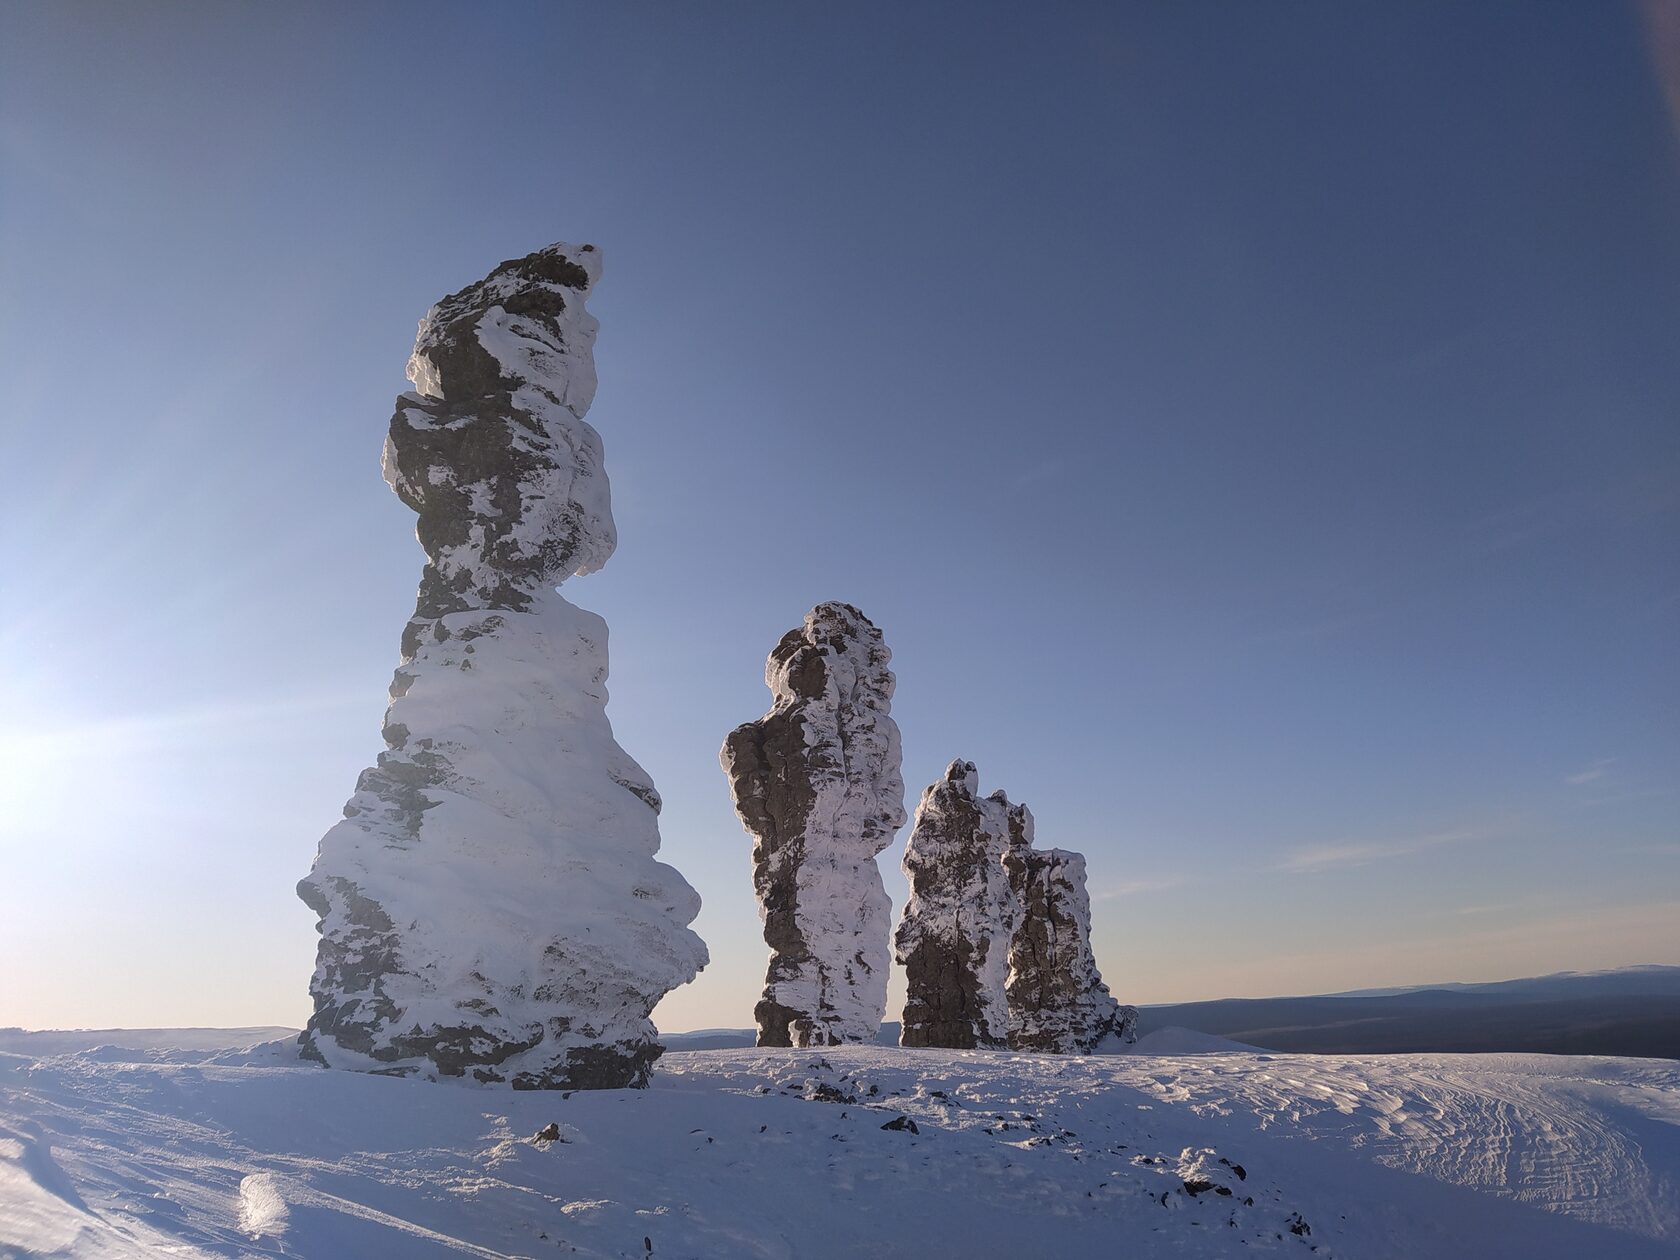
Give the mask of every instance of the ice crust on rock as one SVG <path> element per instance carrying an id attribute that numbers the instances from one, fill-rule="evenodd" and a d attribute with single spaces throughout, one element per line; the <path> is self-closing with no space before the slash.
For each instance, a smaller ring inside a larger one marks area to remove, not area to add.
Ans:
<path id="1" fill-rule="evenodd" d="M 1114 1051 L 1135 1040 L 1136 1008 L 1119 1004 L 1103 982 L 1090 945 L 1090 911 L 1084 855 L 1060 849 L 1032 849 L 1030 815 L 1024 843 L 1014 843 L 1004 857 L 1005 869 L 1023 909 L 1010 948 L 1007 984 L 1010 1047 L 1017 1050 L 1084 1054 Z"/>
<path id="2" fill-rule="evenodd" d="M 908 990 L 902 1020 L 901 1045 L 916 1047 L 1008 1048 L 1010 1023 L 1006 988 L 1011 942 L 1019 923 L 1022 905 L 1002 863 L 1015 837 L 1031 835 L 1031 818 L 1024 806 L 1011 805 L 1001 791 L 980 798 L 975 764 L 958 759 L 921 797 L 902 863 L 911 891 L 894 939 L 897 960 L 906 967 Z"/>
<path id="3" fill-rule="evenodd" d="M 766 716 L 735 728 L 719 752 L 741 822 L 753 838 L 754 883 L 770 957 L 763 994 L 755 1009 L 759 1046 L 804 1046 L 874 1041 L 885 1011 L 891 906 L 875 860 L 905 821 L 899 728 L 889 714 L 895 682 L 882 634 L 857 608 L 833 602 L 816 605 L 770 654 L 764 675 L 774 701 Z"/>
<path id="4" fill-rule="evenodd" d="M 897 957 L 907 970 L 908 990 L 901 1032 L 902 1045 L 961 1049 L 1000 1048 L 1066 1054 L 1116 1050 L 1135 1039 L 1136 1010 L 1119 1004 L 1104 985 L 1090 946 L 1090 910 L 1083 855 L 1067 851 L 1034 849 L 1035 827 L 1031 811 L 999 791 L 980 798 L 975 764 L 958 760 L 923 794 L 903 862 L 912 890 L 895 938 Z"/>
<path id="5" fill-rule="evenodd" d="M 602 619 L 567 602 L 553 588 L 568 576 L 596 571 L 614 551 L 615 533 L 599 435 L 582 418 L 594 395 L 594 322 L 584 303 L 600 269 L 595 247 L 559 244 L 498 266 L 487 278 L 437 303 L 421 323 L 408 374 L 419 392 L 400 395 L 383 454 L 386 480 L 418 517 L 417 535 L 427 555 L 415 613 L 406 627 L 383 730 L 387 750 L 361 776 L 341 822 L 327 833 L 298 895 L 319 915 L 321 938 L 311 992 L 316 1010 L 300 1039 L 303 1055 L 333 1067 L 540 1088 L 641 1087 L 661 1050 L 648 1014 L 666 992 L 690 980 L 707 961 L 705 945 L 690 929 L 700 898 L 675 869 L 657 861 L 659 796 L 643 769 L 616 743 L 606 714 L 607 630 Z"/>

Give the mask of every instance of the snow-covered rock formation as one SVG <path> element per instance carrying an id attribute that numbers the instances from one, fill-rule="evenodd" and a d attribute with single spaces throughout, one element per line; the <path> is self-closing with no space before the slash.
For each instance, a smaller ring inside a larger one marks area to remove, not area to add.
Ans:
<path id="1" fill-rule="evenodd" d="M 606 714 L 607 634 L 604 621 L 560 598 L 555 585 L 601 568 L 616 545 L 600 437 L 583 419 L 596 387 L 592 348 L 597 326 L 584 304 L 600 270 L 595 247 L 558 244 L 503 265 L 431 309 L 421 324 L 408 374 L 418 392 L 401 394 L 383 454 L 386 480 L 418 517 L 417 534 L 427 556 L 415 613 L 406 627 L 383 730 L 387 749 L 361 777 L 342 821 L 328 832 L 298 893 L 320 918 L 321 938 L 311 992 L 316 1010 L 300 1040 L 304 1055 L 330 1066 L 425 1077 L 454 1076 L 530 1089 L 643 1086 L 660 1051 L 648 1013 L 667 991 L 691 979 L 707 960 L 706 947 L 689 928 L 700 898 L 674 869 L 657 861 L 659 797 L 645 771 L 615 742 Z"/>
<path id="2" fill-rule="evenodd" d="M 895 682 L 881 633 L 858 609 L 844 603 L 819 603 L 781 640 L 768 659 L 765 676 L 774 701 L 765 717 L 740 726 L 727 737 L 720 754 L 739 816 L 753 839 L 754 882 L 770 958 L 763 994 L 755 1009 L 759 1046 L 802 1046 L 874 1041 L 885 1011 L 891 907 L 875 859 L 905 820 L 899 731 L 889 713 Z"/>
<path id="3" fill-rule="evenodd" d="M 1082 854 L 1034 848 L 1034 819 L 1025 804 L 1011 804 L 1001 790 L 981 799 L 974 763 L 957 761 L 923 794 L 903 862 L 912 890 L 895 938 L 897 956 L 907 969 L 908 988 L 901 1037 L 902 1045 L 953 1048 L 1001 1048 L 1058 1053 L 1087 1053 L 1114 1050 L 1135 1038 L 1136 1009 L 1118 1004 L 1102 981 L 1090 947 L 1090 908 Z"/>
<path id="4" fill-rule="evenodd" d="M 1010 945 L 1020 920 L 1021 903 L 1002 862 L 1012 843 L 1030 842 L 1031 820 L 1024 806 L 1012 806 L 1001 791 L 978 797 L 978 776 L 973 762 L 952 761 L 944 777 L 923 792 L 903 861 L 911 892 L 895 936 L 896 957 L 906 967 L 908 991 L 902 1019 L 901 1045 L 955 1048 L 1008 1048 L 1009 1016 L 1006 990 Z"/>
<path id="5" fill-rule="evenodd" d="M 1031 818 L 1022 807 L 1026 822 L 1024 838 L 1012 844 L 1002 860 L 1022 909 L 1010 946 L 1007 984 L 1010 1047 L 1017 1050 L 1083 1054 L 1116 1050 L 1135 1039 L 1136 1008 L 1118 1004 L 1103 982 L 1090 946 L 1090 906 L 1086 886 L 1085 857 L 1062 849 L 1033 850 Z"/>

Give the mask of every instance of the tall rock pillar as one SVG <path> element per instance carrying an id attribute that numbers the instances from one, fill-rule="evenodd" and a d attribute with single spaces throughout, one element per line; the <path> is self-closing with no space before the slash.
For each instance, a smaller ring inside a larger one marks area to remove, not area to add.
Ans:
<path id="1" fill-rule="evenodd" d="M 759 1046 L 802 1046 L 874 1041 L 885 1011 L 891 907 L 875 859 L 905 820 L 899 730 L 889 714 L 895 682 L 881 633 L 858 609 L 844 603 L 822 603 L 783 637 L 768 659 L 765 677 L 774 701 L 766 716 L 738 727 L 727 737 L 720 754 L 738 815 L 753 839 L 754 883 L 770 959 L 762 997 L 755 1009 Z"/>
<path id="2" fill-rule="evenodd" d="M 1009 948 L 1020 919 L 1020 901 L 1006 874 L 1002 859 L 1016 837 L 1030 836 L 1030 817 L 1023 806 L 1012 806 L 1002 792 L 979 798 L 977 773 L 973 762 L 953 761 L 942 779 L 923 792 L 903 861 L 911 892 L 895 936 L 896 957 L 906 968 L 908 988 L 900 1044 L 917 1047 L 1007 1048 L 1010 1035 L 1006 988 Z"/>
<path id="3" fill-rule="evenodd" d="M 558 244 L 503 265 L 432 308 L 421 323 L 408 373 L 416 391 L 400 395 L 384 449 L 385 480 L 418 517 L 417 536 L 427 556 L 415 612 L 406 627 L 383 730 L 386 749 L 366 772 L 297 892 L 321 920 L 312 1016 L 301 1038 L 302 1054 L 329 1066 L 427 1078 L 460 1077 L 524 1089 L 644 1086 L 660 1049 L 648 1014 L 667 991 L 691 979 L 708 959 L 704 944 L 690 929 L 700 898 L 675 869 L 657 861 L 659 797 L 646 773 L 616 742 L 606 715 L 607 635 L 604 621 L 559 597 L 555 585 L 603 566 L 616 544 L 600 436 L 583 418 L 595 394 L 594 321 L 584 305 L 601 267 L 595 247 Z"/>
<path id="4" fill-rule="evenodd" d="M 1103 982 L 1090 946 L 1090 906 L 1086 888 L 1085 857 L 1062 849 L 1034 850 L 1029 829 L 1025 843 L 1012 846 L 1003 863 L 1021 905 L 1021 916 L 1010 945 L 1007 986 L 1010 1048 L 1018 1050 L 1084 1054 L 1113 1049 L 1135 1039 L 1136 1009 L 1118 1004 Z"/>

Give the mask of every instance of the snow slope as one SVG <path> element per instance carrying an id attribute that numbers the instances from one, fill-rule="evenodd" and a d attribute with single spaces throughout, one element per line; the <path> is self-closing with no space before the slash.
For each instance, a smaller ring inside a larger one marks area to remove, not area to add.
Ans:
<path id="1" fill-rule="evenodd" d="M 667 1053 L 646 1091 L 514 1092 L 322 1070 L 297 1063 L 287 1042 L 205 1056 L 202 1035 L 172 1063 L 151 1036 L 144 1056 L 110 1047 L 70 1051 L 60 1033 L 51 1058 L 0 1052 L 0 1255 L 409 1257 L 586 1255 L 599 1257 L 1210 1256 L 1641 1258 L 1680 1255 L 1680 1066 L 1668 1061 L 1538 1056 L 1294 1056 L 1242 1050 L 1209 1038 L 1178 1036 L 1179 1052 L 1081 1058 L 864 1046 Z"/>

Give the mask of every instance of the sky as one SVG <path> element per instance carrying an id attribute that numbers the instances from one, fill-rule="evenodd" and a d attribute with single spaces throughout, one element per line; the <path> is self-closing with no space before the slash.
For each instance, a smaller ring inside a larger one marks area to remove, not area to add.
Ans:
<path id="1" fill-rule="evenodd" d="M 0 846 L 0 1023 L 31 1027 L 291 1024 L 307 1019 L 315 918 L 292 892 L 379 742 L 385 692 L 422 563 L 411 515 L 380 481 L 379 451 L 419 316 L 502 260 L 563 239 L 601 248 L 597 403 L 621 542 L 607 568 L 564 589 L 611 626 L 610 718 L 664 795 L 662 855 L 700 890 L 711 965 L 654 1013 L 665 1029 L 749 1025 L 765 962 L 744 835 L 715 756 L 726 732 L 766 710 L 763 657 L 815 601 L 862 607 L 893 648 L 909 803 L 957 757 L 1035 812 L 1039 843 L 1087 854 L 1097 958 L 1117 997 L 1137 1004 L 1480 979 L 1680 960 L 1680 62 L 1676 3 L 1270 4 L 5 4 L 0 14 Z M 880 861 L 896 907 L 905 829 Z"/>

